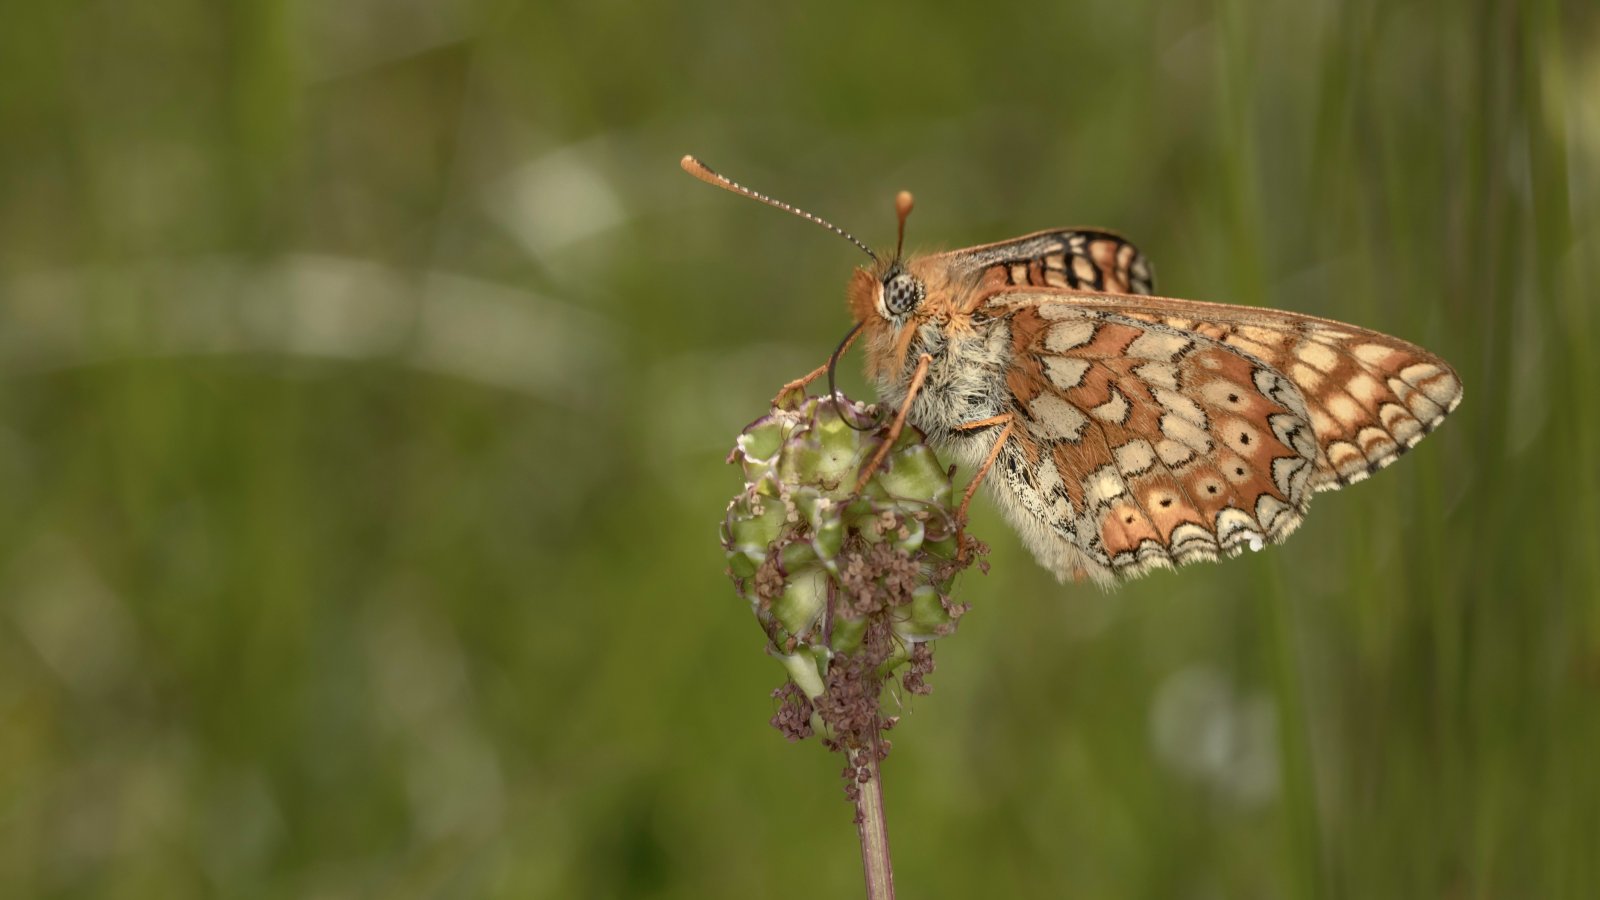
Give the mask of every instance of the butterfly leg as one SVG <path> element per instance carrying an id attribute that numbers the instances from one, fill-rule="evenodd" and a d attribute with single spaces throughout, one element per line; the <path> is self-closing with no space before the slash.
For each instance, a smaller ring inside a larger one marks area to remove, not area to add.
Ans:
<path id="1" fill-rule="evenodd" d="M 908 386 L 905 399 L 881 445 L 861 473 L 855 487 L 855 492 L 859 493 L 873 474 L 875 473 L 902 431 L 913 402 L 925 379 L 933 357 L 925 352 L 920 358 Z"/>
<path id="2" fill-rule="evenodd" d="M 773 399 L 771 405 L 775 407 L 781 406 L 782 399 L 793 391 L 802 391 L 812 382 L 826 373 L 829 364 L 825 363 L 803 377 L 789 382 L 782 386 Z"/>
<path id="3" fill-rule="evenodd" d="M 969 430 L 1004 424 L 985 459 L 969 482 L 964 492 L 962 501 L 957 512 L 957 528 L 956 541 L 958 549 L 957 561 L 964 561 L 967 550 L 964 534 L 968 508 L 975 493 L 982 481 L 994 464 L 1016 425 L 1013 412 L 999 415 L 956 426 L 960 430 Z"/>
<path id="4" fill-rule="evenodd" d="M 836 359 L 849 349 L 859 334 L 860 330 L 859 326 L 849 333 L 836 351 L 830 356 L 829 360 L 801 378 L 786 383 L 778 392 L 772 400 L 772 406 L 779 407 L 784 397 L 794 390 L 803 391 L 809 384 L 825 374 Z"/>

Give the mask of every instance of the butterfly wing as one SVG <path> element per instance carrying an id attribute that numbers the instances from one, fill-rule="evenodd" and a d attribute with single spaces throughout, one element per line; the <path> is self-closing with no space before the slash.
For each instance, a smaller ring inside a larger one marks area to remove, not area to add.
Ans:
<path id="1" fill-rule="evenodd" d="M 935 258 L 948 265 L 951 275 L 977 279 L 981 290 L 1001 289 L 1013 286 L 1028 286 L 1130 294 L 1151 294 L 1154 289 L 1153 271 L 1147 259 L 1132 243 L 1113 232 L 1087 228 L 1044 231 L 1007 241 L 942 254 Z"/>
<path id="2" fill-rule="evenodd" d="M 1361 480 L 1393 462 L 1440 424 L 1460 402 L 1463 387 L 1449 363 L 1422 348 L 1392 336 L 1327 319 L 1278 310 L 1157 297 L 1131 298 L 1079 292 L 1052 292 L 1056 300 L 1087 310 L 1112 311 L 1131 319 L 1198 334 L 1245 353 L 1287 377 L 1301 394 L 1319 446 L 1318 469 L 1311 482 L 1317 490 L 1332 490 Z"/>
<path id="3" fill-rule="evenodd" d="M 996 493 L 1038 558 L 1063 577 L 1086 575 L 1104 583 L 1282 541 L 1300 523 L 1313 491 L 1356 481 L 1391 461 L 1428 431 L 1459 401 L 1460 384 L 1444 361 L 1398 339 L 1325 320 L 1276 311 L 1151 297 L 1015 288 L 991 293 L 982 304 L 983 313 L 1007 321 L 1013 358 L 1007 381 L 1019 423 L 997 461 Z"/>

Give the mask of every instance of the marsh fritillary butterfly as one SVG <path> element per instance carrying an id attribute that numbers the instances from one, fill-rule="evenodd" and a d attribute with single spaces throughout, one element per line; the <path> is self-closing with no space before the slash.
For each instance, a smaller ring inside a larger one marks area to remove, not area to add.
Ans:
<path id="1" fill-rule="evenodd" d="M 987 477 L 1000 508 L 1041 564 L 1059 576 L 1111 584 L 1159 568 L 1210 560 L 1284 540 L 1300 524 L 1314 492 L 1352 485 L 1391 463 L 1438 425 L 1461 402 L 1461 382 L 1445 360 L 1404 340 L 1336 321 L 1284 311 L 1154 296 L 1152 269 L 1139 250 L 1118 235 L 1097 229 L 1051 230 L 993 244 L 912 258 L 883 258 L 837 226 L 732 182 L 687 156 L 681 166 L 697 178 L 794 213 L 831 229 L 862 248 L 874 262 L 855 271 L 847 293 L 856 326 L 833 359 L 859 334 L 882 401 L 897 409 L 896 430 L 909 420 L 936 446 L 978 469 L 964 499 Z M 902 239 L 912 197 L 903 192 L 897 201 Z M 800 386 L 821 375 L 825 366 L 794 384 Z"/>

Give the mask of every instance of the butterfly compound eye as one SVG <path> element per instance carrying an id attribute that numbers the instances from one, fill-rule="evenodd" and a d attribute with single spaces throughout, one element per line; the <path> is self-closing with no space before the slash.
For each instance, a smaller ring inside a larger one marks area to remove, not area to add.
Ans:
<path id="1" fill-rule="evenodd" d="M 922 283 L 914 277 L 905 273 L 899 273 L 885 280 L 883 298 L 884 308 L 890 316 L 903 316 L 916 308 L 923 298 L 924 289 Z"/>

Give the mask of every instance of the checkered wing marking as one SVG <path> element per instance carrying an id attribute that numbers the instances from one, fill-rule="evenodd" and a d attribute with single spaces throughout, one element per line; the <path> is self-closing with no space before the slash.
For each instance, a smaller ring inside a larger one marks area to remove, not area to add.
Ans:
<path id="1" fill-rule="evenodd" d="M 1154 289 L 1153 270 L 1148 260 L 1131 242 L 1111 232 L 1097 229 L 1066 229 L 1041 232 L 1008 241 L 941 254 L 947 258 L 953 274 L 977 278 L 981 290 L 1000 289 L 1015 286 L 1029 286 L 1106 292 L 1118 294 L 1151 294 Z"/>
<path id="2" fill-rule="evenodd" d="M 1283 540 L 1299 524 L 1309 502 L 1318 453 L 1304 399 L 1289 379 L 1245 352 L 1202 334 L 1063 301 L 1056 292 L 1004 291 L 990 297 L 986 312 L 1007 319 L 1012 343 L 1012 365 L 1008 381 L 1021 427 L 1001 453 L 997 486 L 1002 504 L 1041 562 L 1063 577 L 1089 576 L 1103 583 L 1135 577 L 1151 569 L 1214 559 Z"/>
<path id="3" fill-rule="evenodd" d="M 1302 395 L 1316 436 L 1319 454 L 1312 485 L 1318 490 L 1332 490 L 1360 481 L 1395 461 L 1441 423 L 1462 399 L 1462 384 L 1451 366 L 1438 356 L 1398 338 L 1339 322 L 1277 310 L 1150 297 L 1130 302 L 1126 297 L 1075 293 L 1070 301 L 1085 308 L 1112 310 L 1131 319 L 1202 335 L 1247 354 L 1287 377 Z"/>

